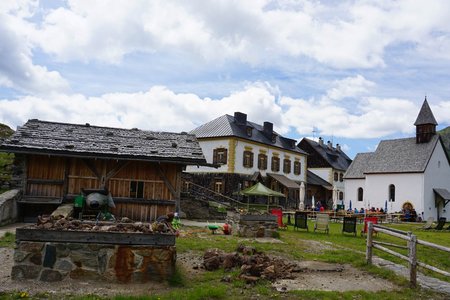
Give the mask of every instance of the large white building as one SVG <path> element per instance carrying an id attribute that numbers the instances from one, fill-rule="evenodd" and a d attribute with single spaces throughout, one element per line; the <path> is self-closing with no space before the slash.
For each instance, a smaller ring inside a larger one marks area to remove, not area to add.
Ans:
<path id="1" fill-rule="evenodd" d="M 285 206 L 298 207 L 300 182 L 306 182 L 307 154 L 296 145 L 296 141 L 282 136 L 273 130 L 273 124 L 269 122 L 260 125 L 247 120 L 247 114 L 236 112 L 234 116 L 224 115 L 200 126 L 190 132 L 197 137 L 207 162 L 219 167 L 196 167 L 190 166 L 186 169 L 191 181 L 229 196 L 233 196 L 239 190 L 250 186 L 259 181 L 271 188 L 286 194 L 286 201 L 282 199 Z"/>
<path id="2" fill-rule="evenodd" d="M 374 153 L 359 153 L 355 158 L 344 176 L 345 182 L 345 197 L 347 206 L 351 200 L 354 208 L 371 207 L 384 208 L 387 201 L 388 211 L 400 211 L 406 206 L 411 206 L 424 218 L 432 217 L 436 219 L 440 217 L 450 218 L 450 163 L 441 138 L 436 132 L 436 121 L 426 99 L 425 99 L 416 121 L 416 137 L 381 141 Z"/>

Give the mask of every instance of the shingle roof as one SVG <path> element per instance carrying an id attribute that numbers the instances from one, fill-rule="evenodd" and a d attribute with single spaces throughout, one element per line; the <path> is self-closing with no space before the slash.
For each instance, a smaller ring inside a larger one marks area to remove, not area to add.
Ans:
<path id="1" fill-rule="evenodd" d="M 381 141 L 376 150 L 370 159 L 370 162 L 367 166 L 365 173 L 397 173 L 420 172 L 424 172 L 436 144 L 439 140 L 439 135 L 434 135 L 429 143 L 416 143 L 416 138 L 410 138 L 387 140 Z"/>
<path id="2" fill-rule="evenodd" d="M 21 127 L 9 138 L 0 145 L 0 150 L 10 152 L 52 154 L 56 155 L 90 157 L 94 157 L 130 159 L 150 161 L 158 161 L 175 162 L 185 164 L 207 164 L 195 135 L 184 133 L 154 132 L 135 129 L 126 129 L 92 126 L 88 124 L 84 125 L 50 122 L 33 119 L 28 121 L 25 125 Z"/>
<path id="3" fill-rule="evenodd" d="M 307 171 L 307 181 L 308 185 L 313 185 L 326 186 L 330 187 L 333 185 L 327 181 L 323 179 L 319 176 L 308 170 Z"/>
<path id="4" fill-rule="evenodd" d="M 326 144 L 321 145 L 317 142 L 304 137 L 302 140 L 308 143 L 313 148 L 315 152 L 319 155 L 333 168 L 339 170 L 347 170 L 352 161 L 344 152 L 333 147 L 329 148 Z M 308 153 L 312 155 L 314 153 Z"/>
<path id="5" fill-rule="evenodd" d="M 438 124 L 430 108 L 426 98 L 425 99 L 422 106 L 417 118 L 414 124 L 415 125 L 431 124 L 438 125 Z"/>
<path id="6" fill-rule="evenodd" d="M 276 139 L 275 143 L 263 133 L 263 126 L 252 122 L 247 121 L 245 125 L 238 125 L 235 121 L 235 117 L 228 115 L 223 115 L 194 129 L 190 133 L 195 135 L 199 139 L 217 137 L 237 137 L 268 145 L 303 154 L 307 154 L 295 145 L 297 141 L 282 136 L 273 131 L 276 135 Z M 252 128 L 252 136 L 247 135 L 247 127 Z"/>
<path id="7" fill-rule="evenodd" d="M 358 153 L 347 170 L 344 176 L 345 179 L 364 179 L 365 177 L 364 173 L 368 166 L 373 153 Z"/>

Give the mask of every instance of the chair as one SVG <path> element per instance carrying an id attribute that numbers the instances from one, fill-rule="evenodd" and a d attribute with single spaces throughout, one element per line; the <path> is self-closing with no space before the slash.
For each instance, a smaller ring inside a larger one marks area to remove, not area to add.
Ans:
<path id="1" fill-rule="evenodd" d="M 442 230 L 446 222 L 446 217 L 443 217 L 439 218 L 439 220 L 437 226 L 434 228 L 432 229 L 437 230 Z"/>
<path id="2" fill-rule="evenodd" d="M 324 214 L 318 213 L 320 214 L 317 214 L 314 228 L 314 232 L 316 232 L 316 230 L 322 230 L 329 234 L 329 219 L 330 219 L 328 214 Z"/>
<path id="3" fill-rule="evenodd" d="M 374 224 L 378 224 L 378 218 L 376 217 L 365 217 L 364 220 L 364 226 L 362 232 L 361 230 L 361 235 L 367 234 L 368 228 L 368 223 L 371 222 Z M 376 231 L 373 232 L 376 233 Z"/>
<path id="4" fill-rule="evenodd" d="M 287 225 L 283 223 L 282 216 L 283 218 L 283 214 L 281 209 L 272 209 L 271 212 L 271 214 L 277 216 L 277 221 L 279 229 L 280 228 L 287 229 Z"/>
<path id="5" fill-rule="evenodd" d="M 299 228 L 302 229 L 307 229 L 305 230 L 309 231 L 307 220 L 307 213 L 305 212 L 295 212 L 295 217 L 294 215 L 295 221 L 294 226 L 294 230 Z"/>
<path id="6" fill-rule="evenodd" d="M 347 233 L 353 233 L 355 237 L 357 233 L 356 230 L 356 226 L 357 218 L 355 217 L 344 217 L 343 222 L 343 224 L 342 233 L 346 232 Z"/>
<path id="7" fill-rule="evenodd" d="M 429 217 L 426 222 L 421 229 L 428 230 L 428 229 L 432 229 L 432 227 L 434 219 L 433 217 Z"/>

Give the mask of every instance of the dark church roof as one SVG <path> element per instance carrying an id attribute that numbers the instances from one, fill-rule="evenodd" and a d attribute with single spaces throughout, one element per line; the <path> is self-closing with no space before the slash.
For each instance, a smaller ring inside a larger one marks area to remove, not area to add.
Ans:
<path id="1" fill-rule="evenodd" d="M 125 129 L 84 125 L 50 122 L 33 119 L 26 123 L 0 145 L 0 150 L 17 153 L 46 154 L 66 156 L 93 157 L 112 159 L 126 159 L 165 162 L 171 162 L 185 164 L 207 164 L 195 135 L 185 133 L 155 132 L 136 129 Z"/>
<path id="2" fill-rule="evenodd" d="M 358 153 L 347 170 L 344 176 L 345 179 L 364 179 L 365 177 L 364 173 L 370 163 L 371 155 L 372 157 L 373 153 Z"/>
<path id="3" fill-rule="evenodd" d="M 438 124 L 430 108 L 426 98 L 425 99 L 422 106 L 414 125 L 420 125 L 429 124 L 438 125 Z"/>
<path id="4" fill-rule="evenodd" d="M 191 131 L 190 134 L 194 134 L 199 139 L 206 138 L 229 137 L 237 137 L 251 141 L 295 152 L 302 154 L 307 154 L 296 146 L 296 141 L 282 136 L 272 130 L 264 130 L 272 127 L 273 124 L 266 122 L 263 126 L 246 120 L 246 114 L 240 113 L 235 113 L 236 116 L 224 115 L 202 125 Z"/>
<path id="5" fill-rule="evenodd" d="M 330 146 L 330 147 L 326 144 L 321 144 L 307 138 L 303 138 L 301 142 L 298 145 L 301 149 L 307 152 L 311 157 L 316 156 L 320 157 L 320 160 L 326 163 L 328 165 L 314 165 L 314 159 L 308 158 L 308 167 L 314 168 L 317 167 L 331 167 L 334 169 L 346 171 L 352 161 L 341 149 Z"/>

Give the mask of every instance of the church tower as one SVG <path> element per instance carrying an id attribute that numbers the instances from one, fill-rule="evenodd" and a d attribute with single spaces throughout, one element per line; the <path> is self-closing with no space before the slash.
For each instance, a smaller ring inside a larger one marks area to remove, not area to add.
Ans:
<path id="1" fill-rule="evenodd" d="M 432 112 L 427 101 L 426 96 L 423 104 L 416 120 L 414 124 L 416 127 L 416 143 L 426 143 L 430 141 L 432 137 L 436 134 L 436 127 L 438 124 L 434 117 Z"/>

